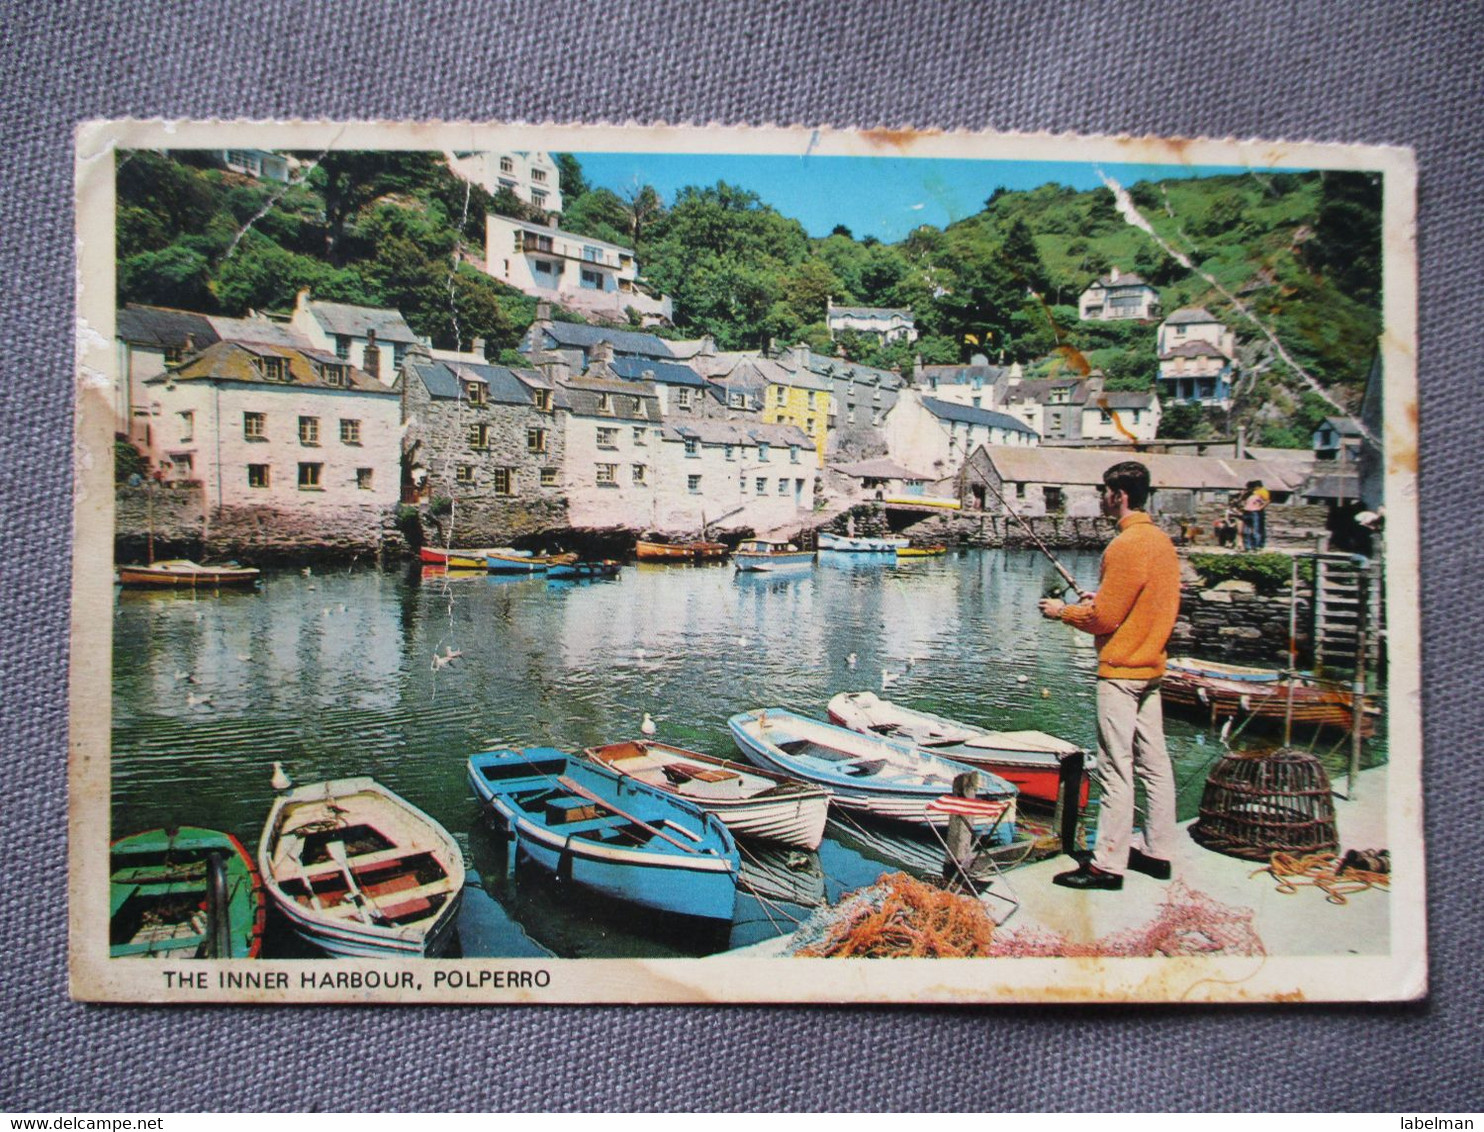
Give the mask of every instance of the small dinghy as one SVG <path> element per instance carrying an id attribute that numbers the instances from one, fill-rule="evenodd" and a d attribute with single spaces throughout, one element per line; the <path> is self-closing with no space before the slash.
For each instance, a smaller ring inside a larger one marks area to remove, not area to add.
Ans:
<path id="1" fill-rule="evenodd" d="M 259 569 L 232 565 L 202 565 L 186 559 L 156 561 L 149 565 L 121 565 L 117 568 L 119 583 L 126 587 L 179 587 L 196 588 L 251 587 L 260 580 Z"/>
<path id="2" fill-rule="evenodd" d="M 621 569 L 621 562 L 609 559 L 600 560 L 583 560 L 554 563 L 547 568 L 547 576 L 549 580 L 565 580 L 570 581 L 604 579 L 618 576 Z"/>
<path id="3" fill-rule="evenodd" d="M 137 833 L 114 842 L 110 849 L 110 956 L 115 957 L 183 959 L 200 958 L 255 958 L 260 951 L 266 908 L 261 878 L 241 843 L 228 833 L 185 826 Z"/>
<path id="4" fill-rule="evenodd" d="M 754 837 L 812 850 L 819 848 L 827 816 L 829 795 L 824 788 L 735 762 L 656 742 L 640 741 L 612 744 L 583 750 L 584 758 L 672 794 L 718 815 L 735 835 Z"/>
<path id="5" fill-rule="evenodd" d="M 484 560 L 485 569 L 493 573 L 531 573 L 546 572 L 551 566 L 575 564 L 578 560 L 578 554 L 570 553 L 550 555 L 540 555 L 522 551 L 502 550 L 492 550 L 485 553 Z"/>
<path id="6" fill-rule="evenodd" d="M 795 544 L 761 539 L 751 539 L 741 543 L 733 556 L 734 567 L 739 572 L 776 572 L 807 569 L 814 565 L 815 551 L 800 550 Z"/>
<path id="7" fill-rule="evenodd" d="M 636 540 L 635 553 L 637 559 L 643 561 L 666 561 L 677 562 L 715 560 L 725 558 L 731 550 L 725 543 L 699 540 L 676 542 L 663 542 L 656 539 L 641 539 Z"/>
<path id="8" fill-rule="evenodd" d="M 636 779 L 548 747 L 496 750 L 472 755 L 467 766 L 469 784 L 488 814 L 535 864 L 560 878 L 620 900 L 658 911 L 709 919 L 732 919 L 740 853 L 722 820 L 691 804 Z"/>
<path id="9" fill-rule="evenodd" d="M 729 727 L 741 751 L 760 766 L 825 786 L 842 809 L 922 826 L 945 827 L 954 811 L 963 815 L 981 832 L 993 830 L 997 839 L 1013 840 L 1017 789 L 1002 778 L 979 769 L 982 794 L 973 799 L 951 797 L 955 776 L 978 769 L 926 752 L 915 744 L 847 730 L 779 708 L 764 708 L 738 714 L 729 719 Z"/>
<path id="10" fill-rule="evenodd" d="M 840 535 L 822 531 L 817 534 L 818 550 L 823 551 L 881 554 L 894 554 L 910 545 L 910 539 L 898 537 L 877 537 Z"/>
<path id="11" fill-rule="evenodd" d="M 1281 725 L 1291 709 L 1293 722 L 1350 731 L 1353 724 L 1353 693 L 1346 688 L 1313 680 L 1300 674 L 1290 679 L 1278 670 L 1171 656 L 1161 687 L 1162 698 L 1167 710 L 1183 711 L 1212 722 L 1221 718 L 1252 719 L 1255 724 Z M 1364 700 L 1360 721 L 1361 735 L 1372 735 L 1380 708 Z"/>
<path id="12" fill-rule="evenodd" d="M 387 958 L 434 956 L 450 943 L 463 894 L 465 868 L 461 851 L 449 833 L 432 818 L 367 776 L 297 786 L 277 796 L 258 846 L 258 865 L 275 903 L 298 935 L 333 955 Z"/>
<path id="13" fill-rule="evenodd" d="M 931 748 L 936 754 L 1000 776 L 1015 786 L 1023 797 L 1054 804 L 1059 790 L 1062 757 L 1082 753 L 1085 767 L 1091 766 L 1092 754 L 1070 742 L 1041 731 L 994 731 L 902 707 L 868 691 L 841 693 L 830 700 L 827 711 L 832 722 L 856 732 L 888 736 Z M 1084 776 L 1079 803 L 1086 806 L 1089 782 Z"/>

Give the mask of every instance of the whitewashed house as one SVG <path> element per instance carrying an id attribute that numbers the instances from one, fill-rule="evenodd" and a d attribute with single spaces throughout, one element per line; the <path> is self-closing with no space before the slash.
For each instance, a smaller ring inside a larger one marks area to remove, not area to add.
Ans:
<path id="1" fill-rule="evenodd" d="M 559 168 L 548 153 L 541 151 L 507 151 L 503 152 L 475 152 L 452 155 L 448 165 L 455 174 L 480 186 L 493 195 L 506 189 L 523 201 L 550 213 L 560 213 L 564 208 L 560 185 Z"/>
<path id="2" fill-rule="evenodd" d="M 669 322 L 674 310 L 668 296 L 653 297 L 641 279 L 638 262 L 632 249 L 546 225 L 491 213 L 486 216 L 486 272 L 492 277 L 528 295 L 547 300 L 591 314 L 622 320 L 630 307 L 640 315 Z"/>
<path id="3" fill-rule="evenodd" d="M 146 381 L 156 425 L 149 456 L 164 469 L 166 482 L 200 483 L 208 511 L 250 509 L 262 525 L 281 521 L 299 531 L 372 536 L 400 496 L 400 395 L 335 355 L 285 346 L 223 341 Z"/>
<path id="4" fill-rule="evenodd" d="M 1108 274 L 1095 280 L 1079 297 L 1079 318 L 1084 321 L 1142 320 L 1157 317 L 1160 303 L 1158 292 L 1138 275 L 1121 273 L 1115 266 Z"/>
<path id="5" fill-rule="evenodd" d="M 420 342 L 399 311 L 309 299 L 308 288 L 299 292 L 289 325 L 293 332 L 313 348 L 333 355 L 389 386 L 395 381 L 408 349 Z"/>
<path id="6" fill-rule="evenodd" d="M 811 440 L 795 425 L 705 419 L 665 425 L 653 523 L 655 530 L 698 531 L 704 526 L 723 529 L 750 527 L 760 533 L 790 528 L 803 522 L 812 511 L 819 472 Z"/>
<path id="7" fill-rule="evenodd" d="M 919 470 L 935 479 L 949 477 L 977 447 L 986 445 L 1007 446 L 1032 446 L 1039 443 L 1039 436 L 1032 427 L 1005 413 L 947 402 L 924 394 L 914 387 L 900 389 L 894 406 L 882 424 L 889 459 L 899 465 Z"/>
<path id="8" fill-rule="evenodd" d="M 643 529 L 654 527 L 663 424 L 656 387 L 650 382 L 580 376 L 559 377 L 556 383 L 571 414 L 567 417 L 562 481 L 566 487 L 569 521 L 574 527 L 603 528 L 625 526 Z"/>
<path id="9" fill-rule="evenodd" d="M 1227 358 L 1235 358 L 1236 343 L 1234 333 L 1220 321 L 1203 308 L 1186 308 L 1176 310 L 1160 324 L 1157 333 L 1157 352 L 1161 355 L 1189 342 L 1204 342 L 1216 348 Z"/>
<path id="10" fill-rule="evenodd" d="M 1079 438 L 1086 440 L 1110 440 L 1132 442 L 1146 442 L 1155 439 L 1162 413 L 1159 398 L 1154 391 L 1107 391 L 1092 388 L 1080 408 Z"/>
<path id="11" fill-rule="evenodd" d="M 908 342 L 916 341 L 918 337 L 912 310 L 908 308 L 880 308 L 845 306 L 835 306 L 831 298 L 827 298 L 827 326 L 832 342 L 842 332 L 848 331 L 875 338 L 878 342 L 887 343 L 904 340 Z"/>
<path id="12" fill-rule="evenodd" d="M 144 383 L 147 379 L 166 373 L 166 369 L 218 341 L 219 336 L 207 317 L 201 314 L 173 309 L 130 304 L 116 312 L 115 334 L 118 378 L 115 390 L 115 432 L 147 451 L 153 442 L 152 397 Z"/>

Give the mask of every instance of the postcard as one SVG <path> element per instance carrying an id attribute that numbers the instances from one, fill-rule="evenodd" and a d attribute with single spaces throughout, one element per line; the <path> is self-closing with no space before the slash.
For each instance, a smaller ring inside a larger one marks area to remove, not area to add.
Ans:
<path id="1" fill-rule="evenodd" d="M 115 121 L 77 130 L 78 320 L 70 788 L 71 993 L 84 1001 L 189 1003 L 867 1003 L 1387 1001 L 1426 994 L 1418 589 L 1415 168 L 1410 150 L 1281 142 L 845 130 L 440 123 Z"/>

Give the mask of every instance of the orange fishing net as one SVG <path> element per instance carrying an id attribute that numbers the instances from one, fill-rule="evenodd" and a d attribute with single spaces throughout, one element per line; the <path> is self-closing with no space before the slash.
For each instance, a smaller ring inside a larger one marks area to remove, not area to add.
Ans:
<path id="1" fill-rule="evenodd" d="M 1343 860 L 1335 854 L 1322 852 L 1307 855 L 1273 852 L 1269 865 L 1250 874 L 1254 877 L 1266 872 L 1276 880 L 1278 893 L 1293 894 L 1302 886 L 1314 886 L 1325 892 L 1327 902 L 1339 905 L 1346 904 L 1350 895 L 1372 888 L 1389 889 L 1389 855 L 1384 851 L 1352 851 Z"/>
<path id="2" fill-rule="evenodd" d="M 793 952 L 798 957 L 855 957 L 878 958 L 905 957 L 951 958 L 988 956 L 994 925 L 982 906 L 973 898 L 952 894 L 898 872 L 882 878 L 877 884 L 846 899 L 834 910 L 835 920 L 822 928 L 818 938 Z"/>
<path id="3" fill-rule="evenodd" d="M 1088 943 L 1073 942 L 1059 933 L 1041 927 L 997 933 L 987 953 L 994 957 L 1021 958 L 1044 957 L 1129 957 L 1230 955 L 1241 956 L 1261 956 L 1267 953 L 1253 926 L 1254 910 L 1227 906 L 1177 880 L 1171 887 L 1155 916 L 1143 925 L 1110 934 Z"/>

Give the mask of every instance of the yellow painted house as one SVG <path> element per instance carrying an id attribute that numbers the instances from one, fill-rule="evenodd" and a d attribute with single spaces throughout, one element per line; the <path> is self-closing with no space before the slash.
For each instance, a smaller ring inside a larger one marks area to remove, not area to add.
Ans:
<path id="1" fill-rule="evenodd" d="M 792 372 L 769 358 L 752 358 L 743 363 L 762 381 L 762 419 L 769 423 L 796 425 L 809 437 L 815 448 L 819 465 L 823 466 L 827 444 L 832 388 L 828 380 L 804 368 Z"/>

